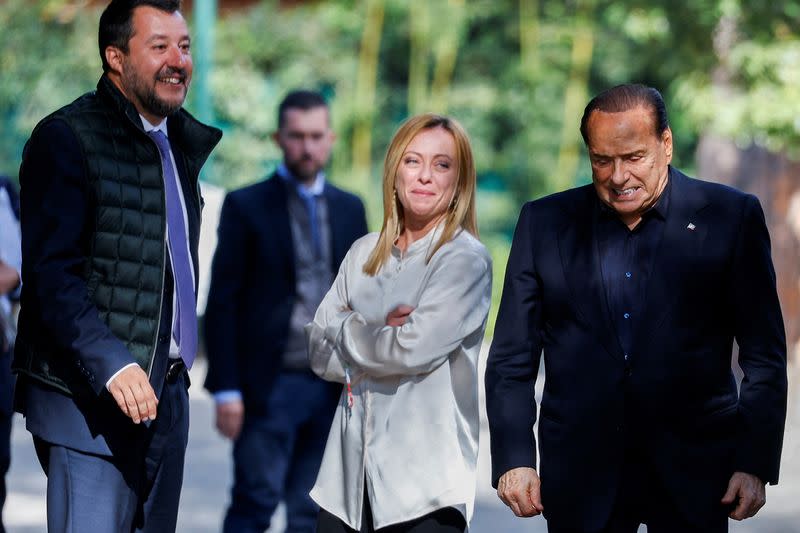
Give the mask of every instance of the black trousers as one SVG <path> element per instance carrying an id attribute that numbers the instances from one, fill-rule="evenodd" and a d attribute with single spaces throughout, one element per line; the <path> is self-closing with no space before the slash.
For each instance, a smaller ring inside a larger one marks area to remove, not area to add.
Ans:
<path id="1" fill-rule="evenodd" d="M 316 533 L 463 533 L 466 529 L 466 522 L 464 516 L 457 510 L 451 507 L 443 508 L 413 520 L 384 527 L 376 530 L 373 526 L 373 520 L 369 500 L 365 494 L 362 516 L 362 525 L 360 531 L 352 529 L 334 515 L 321 508 L 318 518 Z"/>
<path id="2" fill-rule="evenodd" d="M 640 524 L 645 524 L 649 533 L 728 533 L 727 510 L 721 505 L 718 519 L 712 524 L 697 525 L 684 518 L 674 502 L 672 496 L 660 481 L 649 461 L 640 454 L 638 448 L 631 446 L 626 451 L 626 460 L 613 509 L 608 522 L 602 529 L 589 531 L 562 527 L 548 520 L 548 533 L 637 533 Z"/>

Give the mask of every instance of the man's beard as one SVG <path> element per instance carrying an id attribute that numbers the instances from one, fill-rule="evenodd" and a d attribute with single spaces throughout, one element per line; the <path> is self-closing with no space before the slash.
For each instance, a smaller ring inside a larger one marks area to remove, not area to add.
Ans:
<path id="1" fill-rule="evenodd" d="M 179 69 L 167 68 L 158 73 L 152 84 L 148 84 L 146 80 L 129 66 L 123 71 L 131 74 L 123 74 L 122 79 L 122 85 L 137 99 L 144 109 L 156 116 L 163 117 L 167 117 L 178 111 L 181 107 L 184 99 L 179 102 L 172 103 L 159 97 L 155 89 L 155 84 L 158 83 L 158 79 L 175 75 L 179 76 L 184 80 L 188 79 L 185 69 Z"/>
<path id="2" fill-rule="evenodd" d="M 303 157 L 298 162 L 286 162 L 287 169 L 289 170 L 294 177 L 304 183 L 309 182 L 314 180 L 323 167 L 315 163 L 311 166 L 312 170 L 310 171 L 302 169 L 301 163 L 308 161 L 313 161 L 311 157 L 307 158 Z"/>

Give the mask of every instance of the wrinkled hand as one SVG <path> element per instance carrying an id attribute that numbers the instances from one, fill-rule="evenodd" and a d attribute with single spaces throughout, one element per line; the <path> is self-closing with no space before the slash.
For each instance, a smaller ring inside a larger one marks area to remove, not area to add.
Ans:
<path id="1" fill-rule="evenodd" d="M 240 434 L 244 417 L 244 403 L 240 400 L 231 401 L 217 404 L 216 409 L 216 427 L 220 434 L 227 438 L 235 441 Z"/>
<path id="2" fill-rule="evenodd" d="M 415 308 L 407 305 L 399 305 L 393 310 L 389 312 L 386 318 L 386 325 L 392 327 L 399 327 L 403 325 L 407 322 L 408 317 Z"/>
<path id="3" fill-rule="evenodd" d="M 497 493 L 500 499 L 519 517 L 534 517 L 543 511 L 540 488 L 540 479 L 536 470 L 529 467 L 519 467 L 508 471 L 499 478 Z"/>
<path id="4" fill-rule="evenodd" d="M 740 521 L 755 515 L 766 502 L 765 483 L 756 476 L 742 472 L 735 472 L 730 479 L 727 490 L 721 501 L 727 505 L 734 503 L 738 498 L 738 503 L 733 511 L 729 514 L 730 518 Z"/>
<path id="5" fill-rule="evenodd" d="M 128 367 L 113 379 L 107 388 L 124 414 L 132 419 L 134 423 L 138 424 L 142 421 L 155 420 L 157 410 L 158 400 L 146 374 L 142 368 L 137 365 Z"/>

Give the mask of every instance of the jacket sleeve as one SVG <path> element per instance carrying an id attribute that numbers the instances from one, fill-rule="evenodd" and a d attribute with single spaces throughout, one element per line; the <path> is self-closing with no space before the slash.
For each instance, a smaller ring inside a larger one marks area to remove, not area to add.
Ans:
<path id="1" fill-rule="evenodd" d="M 33 302 L 43 326 L 66 352 L 74 355 L 88 372 L 89 383 L 98 395 L 103 390 L 108 379 L 121 368 L 135 361 L 123 343 L 115 337 L 99 317 L 99 312 L 89 298 L 87 286 L 83 276 L 94 222 L 91 215 L 92 203 L 88 188 L 81 148 L 71 129 L 61 120 L 52 120 L 36 130 L 26 146 L 20 171 L 23 281 L 23 307 L 29 299 Z"/>
<path id="2" fill-rule="evenodd" d="M 208 372 L 206 377 L 205 386 L 211 392 L 227 390 L 241 390 L 241 381 L 237 355 L 241 351 L 236 347 L 239 340 L 238 332 L 239 303 L 243 298 L 245 278 L 245 266 L 249 256 L 248 245 L 248 226 L 234 195 L 228 194 L 223 202 L 218 229 L 218 242 L 212 262 L 210 286 L 205 313 L 204 324 L 205 338 L 208 357 Z"/>
<path id="3" fill-rule="evenodd" d="M 436 263 L 416 307 L 403 326 L 398 327 L 369 323 L 357 312 L 352 312 L 343 321 L 338 339 L 342 357 L 347 363 L 373 377 L 427 374 L 446 362 L 453 351 L 468 337 L 484 328 L 491 302 L 491 260 L 477 254 L 457 252 L 433 259 Z"/>
<path id="4" fill-rule="evenodd" d="M 735 332 L 739 350 L 739 363 L 744 375 L 740 390 L 739 405 L 740 434 L 735 469 L 756 475 L 764 482 L 777 484 L 787 405 L 786 341 L 782 316 L 776 288 L 776 278 L 770 254 L 770 239 L 761 206 L 755 197 L 748 196 L 743 211 L 737 248 L 734 260 L 734 272 L 731 288 L 735 305 Z"/>
<path id="5" fill-rule="evenodd" d="M 485 379 L 487 412 L 489 425 L 492 466 L 492 484 L 495 488 L 499 479 L 505 472 L 517 467 L 536 467 L 536 443 L 533 428 L 536 418 L 536 407 L 534 388 L 541 357 L 541 311 L 542 286 L 535 269 L 532 204 L 526 204 L 521 213 L 516 227 L 506 270 L 504 285 L 493 338 L 488 357 Z"/>

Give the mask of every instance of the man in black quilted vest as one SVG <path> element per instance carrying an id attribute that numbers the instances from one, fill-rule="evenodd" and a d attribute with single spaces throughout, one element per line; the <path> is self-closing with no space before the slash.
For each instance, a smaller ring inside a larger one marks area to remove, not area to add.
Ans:
<path id="1" fill-rule="evenodd" d="M 20 172 L 23 252 L 21 310 L 14 363 L 18 378 L 16 408 L 23 413 L 48 482 L 47 511 L 48 531 L 91 532 L 175 532 L 189 422 L 188 369 L 194 360 L 197 343 L 195 304 L 198 266 L 197 251 L 202 203 L 197 174 L 222 133 L 198 122 L 182 108 L 192 73 L 189 33 L 178 0 L 112 0 L 100 18 L 99 49 L 104 71 L 95 91 L 86 94 L 42 120 L 34 130 L 24 150 Z"/>

